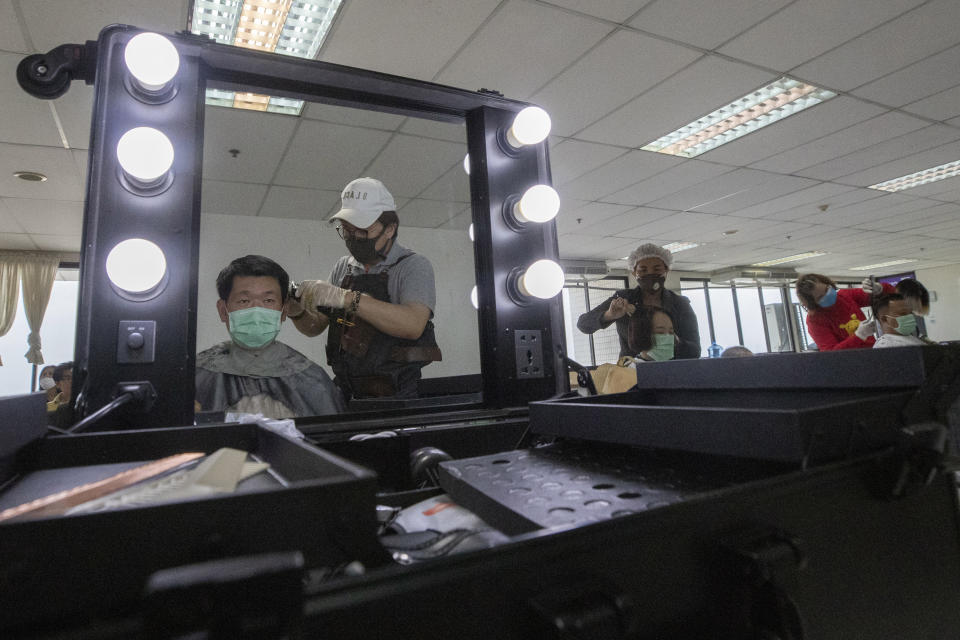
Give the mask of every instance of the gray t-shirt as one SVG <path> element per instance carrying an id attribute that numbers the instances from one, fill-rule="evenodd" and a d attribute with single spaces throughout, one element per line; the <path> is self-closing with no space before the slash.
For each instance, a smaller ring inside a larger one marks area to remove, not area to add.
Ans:
<path id="1" fill-rule="evenodd" d="M 333 268 L 328 281 L 340 287 L 345 275 L 377 274 L 389 268 L 387 287 L 390 302 L 395 304 L 420 303 L 428 307 L 432 317 L 436 302 L 435 279 L 432 265 L 426 257 L 415 253 L 394 242 L 385 260 L 371 267 L 369 271 L 353 257 L 348 255 L 340 258 Z M 397 263 L 404 256 L 408 256 Z"/>

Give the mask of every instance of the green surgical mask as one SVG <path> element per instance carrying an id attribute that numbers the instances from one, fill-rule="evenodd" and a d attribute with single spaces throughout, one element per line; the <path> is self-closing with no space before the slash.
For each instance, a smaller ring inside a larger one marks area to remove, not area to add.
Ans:
<path id="1" fill-rule="evenodd" d="M 653 347 L 646 352 L 649 357 L 655 361 L 662 361 L 674 359 L 675 351 L 675 336 L 671 334 L 653 334 Z"/>
<path id="2" fill-rule="evenodd" d="M 242 346 L 250 348 L 260 348 L 274 341 L 279 332 L 282 315 L 281 311 L 259 307 L 251 307 L 233 311 L 228 314 L 228 322 L 229 332 L 234 342 Z"/>
<path id="3" fill-rule="evenodd" d="M 916 331 L 917 325 L 916 317 L 913 313 L 894 318 L 897 322 L 896 332 L 902 335 L 912 335 Z"/>

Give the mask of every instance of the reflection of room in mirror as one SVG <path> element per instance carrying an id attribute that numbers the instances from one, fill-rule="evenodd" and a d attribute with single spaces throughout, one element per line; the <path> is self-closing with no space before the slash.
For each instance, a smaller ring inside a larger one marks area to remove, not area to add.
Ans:
<path id="1" fill-rule="evenodd" d="M 477 314 L 468 297 L 475 283 L 473 249 L 467 230 L 472 220 L 469 181 L 462 164 L 466 149 L 466 131 L 463 123 L 446 123 L 308 102 L 299 116 L 213 106 L 206 107 L 198 297 L 197 351 L 230 338 L 216 311 L 216 276 L 232 259 L 251 253 L 270 257 L 286 269 L 292 280 L 327 279 L 336 260 L 348 252 L 328 219 L 340 209 L 340 191 L 353 179 L 367 175 L 381 180 L 395 197 L 399 222 L 398 243 L 430 259 L 436 278 L 436 305 L 433 322 L 444 360 L 432 363 L 422 370 L 424 379 L 480 373 Z M 301 334 L 287 320 L 277 338 L 328 369 L 325 352 L 326 334 L 311 339 Z"/>

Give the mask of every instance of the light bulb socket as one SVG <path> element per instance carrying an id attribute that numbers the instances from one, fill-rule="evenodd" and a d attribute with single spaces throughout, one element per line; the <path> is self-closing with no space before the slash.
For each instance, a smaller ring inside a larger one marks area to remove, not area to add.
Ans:
<path id="1" fill-rule="evenodd" d="M 170 81 L 165 84 L 158 87 L 143 84 L 128 71 L 124 75 L 123 82 L 124 86 L 130 95 L 139 101 L 149 105 L 156 105 L 163 104 L 172 100 L 177 94 L 179 90 L 179 86 L 175 79 Z"/>
<path id="2" fill-rule="evenodd" d="M 522 197 L 517 194 L 510 194 L 503 202 L 501 214 L 506 225 L 512 230 L 516 232 L 521 233 L 527 230 L 531 223 L 519 218 L 516 212 L 516 209 Z"/>
<path id="3" fill-rule="evenodd" d="M 172 168 L 156 179 L 151 181 L 145 181 L 135 177 L 128 173 L 120 166 L 118 166 L 117 173 L 118 179 L 120 183 L 126 190 L 135 195 L 145 197 L 150 197 L 162 194 L 170 188 L 174 181 L 174 173 Z"/>
<path id="4" fill-rule="evenodd" d="M 511 269 L 506 278 L 506 287 L 509 298 L 517 305 L 523 307 L 529 307 L 538 299 L 525 292 L 522 287 L 522 278 L 527 268 L 518 266 Z"/>
<path id="5" fill-rule="evenodd" d="M 510 141 L 512 139 L 516 141 L 510 131 L 511 125 L 499 128 L 496 134 L 497 145 L 504 154 L 512 158 L 519 158 L 523 152 L 528 152 L 530 148 L 535 148 L 537 145 L 522 145 L 518 147 L 513 146 Z"/>
<path id="6" fill-rule="evenodd" d="M 155 298 L 161 294 L 166 288 L 170 281 L 169 270 L 169 265 L 164 270 L 163 274 L 159 282 L 149 289 L 143 291 L 135 292 L 129 291 L 115 284 L 109 276 L 106 278 L 114 292 L 123 299 L 134 302 L 144 302 Z"/>

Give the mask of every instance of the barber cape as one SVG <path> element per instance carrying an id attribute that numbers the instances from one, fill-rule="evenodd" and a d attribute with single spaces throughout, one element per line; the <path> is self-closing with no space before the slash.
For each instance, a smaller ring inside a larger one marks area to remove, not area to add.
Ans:
<path id="1" fill-rule="evenodd" d="M 337 413 L 345 409 L 342 396 L 324 369 L 296 350 L 280 342 L 274 342 L 260 349 L 248 349 L 227 341 L 198 353 L 196 364 L 196 398 L 203 411 L 234 411 L 246 413 L 261 413 L 266 417 L 275 419 Z"/>

